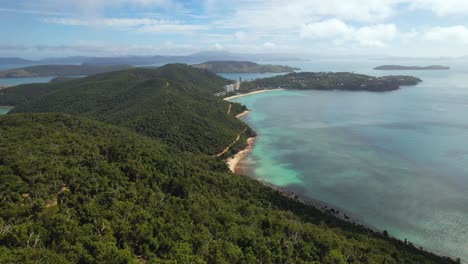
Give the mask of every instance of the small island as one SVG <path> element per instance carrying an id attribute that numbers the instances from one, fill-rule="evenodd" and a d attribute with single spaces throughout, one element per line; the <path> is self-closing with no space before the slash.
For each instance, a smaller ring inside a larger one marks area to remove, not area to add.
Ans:
<path id="1" fill-rule="evenodd" d="M 0 71 L 0 78 L 19 78 L 42 77 L 69 76 L 78 76 L 91 75 L 108 72 L 129 69 L 133 67 L 129 65 L 101 65 L 83 64 L 81 65 L 40 65 L 21 68 L 10 69 L 4 71 Z"/>
<path id="2" fill-rule="evenodd" d="M 451 68 L 450 67 L 438 65 L 424 66 L 425 67 L 417 66 L 410 66 L 392 65 L 384 65 L 374 68 L 374 70 L 448 70 Z"/>
<path id="3" fill-rule="evenodd" d="M 299 73 L 292 73 L 280 76 L 276 76 L 268 78 L 260 79 L 248 82 L 244 82 L 242 85 L 241 91 L 248 91 L 264 89 L 273 89 L 277 88 L 305 90 L 336 90 L 359 91 L 371 91 L 378 92 L 398 90 L 402 86 L 416 85 L 422 81 L 421 79 L 410 76 L 396 76 L 374 77 L 366 75 L 344 72 L 339 72 L 335 73 L 329 72 L 321 72 L 317 73 L 311 72 L 301 72 Z"/>
<path id="4" fill-rule="evenodd" d="M 293 72 L 301 69 L 297 68 L 288 66 L 276 65 L 263 65 L 248 61 L 209 61 L 204 63 L 192 65 L 192 66 L 197 68 L 209 70 L 216 73 L 282 73 Z"/>

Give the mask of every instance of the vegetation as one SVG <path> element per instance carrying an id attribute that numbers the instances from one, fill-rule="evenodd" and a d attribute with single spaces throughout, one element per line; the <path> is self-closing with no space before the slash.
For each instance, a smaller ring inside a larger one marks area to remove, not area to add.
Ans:
<path id="1" fill-rule="evenodd" d="M 290 66 L 272 65 L 259 65 L 259 64 L 247 61 L 210 61 L 200 64 L 192 65 L 197 68 L 206 69 L 216 73 L 275 73 L 292 72 L 296 70 L 300 70 L 299 68 L 289 67 Z"/>
<path id="2" fill-rule="evenodd" d="M 297 89 L 306 90 L 339 90 L 362 91 L 386 91 L 397 90 L 403 85 L 415 85 L 422 81 L 416 77 L 406 76 L 397 76 L 375 77 L 359 74 L 342 72 L 336 73 L 323 73 L 301 72 L 299 73 L 292 73 L 285 75 L 255 80 L 250 82 L 245 82 L 241 87 L 242 90 L 268 89 L 271 88 Z"/>
<path id="3" fill-rule="evenodd" d="M 452 263 L 456 262 L 417 249 L 411 245 L 345 222 L 287 197 L 251 179 L 226 173 L 226 164 L 205 155 L 184 153 L 123 128 L 79 117 L 62 114 L 47 113 L 43 114 L 15 114 L 0 117 L 0 198 L 0 263 L 7 263 L 331 263 Z"/>
<path id="4" fill-rule="evenodd" d="M 50 80 L 50 83 L 59 82 L 74 80 L 81 78 L 83 77 L 69 76 L 58 76 L 60 77 L 56 77 Z"/>
<path id="5" fill-rule="evenodd" d="M 205 70 L 196 69 L 186 65 L 175 64 L 153 69 L 139 68 L 116 72 L 102 74 L 81 79 L 47 84 L 25 85 L 2 90 L 0 98 L 7 105 L 17 105 L 11 112 L 59 112 L 80 115 L 129 128 L 141 134 L 155 138 L 183 150 L 214 155 L 220 152 L 234 140 L 246 126 L 234 116 L 246 110 L 241 105 L 235 104 L 228 116 L 228 111 L 230 103 L 213 96 L 214 92 L 218 91 L 229 81 Z M 235 147 L 230 153 L 240 149 Z M 252 134 L 250 129 L 246 132 Z"/>
<path id="6" fill-rule="evenodd" d="M 75 76 L 92 75 L 100 73 L 122 70 L 131 68 L 133 66 L 127 65 L 101 65 L 83 64 L 81 65 L 40 65 L 21 68 L 12 69 L 4 71 L 0 71 L 0 78 L 13 78 L 36 77 L 43 77 L 66 76 Z"/>
<path id="7" fill-rule="evenodd" d="M 392 65 L 382 65 L 384 66 L 379 66 L 373 69 L 376 70 L 448 70 L 451 68 L 449 67 L 438 65 L 434 65 L 422 67 L 420 66 L 410 66 Z"/>

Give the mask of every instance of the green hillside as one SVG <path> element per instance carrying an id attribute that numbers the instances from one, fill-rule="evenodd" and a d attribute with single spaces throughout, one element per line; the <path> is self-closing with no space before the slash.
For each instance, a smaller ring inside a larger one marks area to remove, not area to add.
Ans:
<path id="1" fill-rule="evenodd" d="M 279 193 L 251 179 L 226 173 L 226 165 L 207 156 L 184 153 L 123 128 L 74 116 L 50 113 L 46 114 L 15 114 L 0 117 L 0 196 L 0 263 L 7 263 L 401 263 L 456 263 L 419 250 L 407 244 L 347 223 L 283 196 Z"/>
<path id="2" fill-rule="evenodd" d="M 97 75 L 77 80 L 38 85 L 20 86 L 7 89 L 0 97 L 6 100 L 6 105 L 17 105 L 11 112 L 60 112 L 79 115 L 122 126 L 127 127 L 141 134 L 155 138 L 183 150 L 194 152 L 200 152 L 213 155 L 218 153 L 235 140 L 237 136 L 246 126 L 234 116 L 246 109 L 241 105 L 227 102 L 213 96 L 214 92 L 218 91 L 229 81 L 205 70 L 196 69 L 186 65 L 173 64 L 156 69 L 140 68 Z M 236 145 L 230 153 L 240 149 L 243 145 Z M 242 136 L 248 136 L 253 133 L 249 130 Z M 30 94 L 35 94 L 34 99 Z"/>
<path id="3" fill-rule="evenodd" d="M 416 85 L 422 81 L 421 79 L 410 76 L 390 76 L 376 77 L 360 74 L 345 72 L 300 72 L 298 73 L 292 73 L 284 75 L 265 78 L 243 83 L 241 88 L 245 91 L 260 89 L 267 89 L 280 87 L 286 89 L 313 90 L 336 90 L 359 91 L 369 91 L 378 92 L 398 90 L 401 86 L 410 85 Z"/>
<path id="4" fill-rule="evenodd" d="M 247 61 L 209 61 L 204 63 L 192 65 L 194 67 L 202 69 L 206 69 L 216 73 L 278 73 L 291 72 L 301 69 L 293 67 L 278 65 L 261 65 L 253 62 Z"/>
<path id="5" fill-rule="evenodd" d="M 201 90 L 213 94 L 223 90 L 223 86 L 231 82 L 207 70 L 196 69 L 183 64 L 171 64 L 157 68 L 137 68 L 95 75 L 75 80 L 67 80 L 74 82 L 66 85 L 72 87 L 72 89 L 90 85 L 94 86 L 98 83 L 104 82 L 108 85 L 121 85 L 121 82 L 127 82 L 131 83 L 140 82 L 157 78 L 171 80 L 195 89 L 201 88 Z M 51 83 L 27 84 L 6 88 L 0 91 L 0 105 L 16 106 L 31 101 L 35 100 L 51 91 L 63 88 L 65 85 L 60 82 L 55 82 Z"/>

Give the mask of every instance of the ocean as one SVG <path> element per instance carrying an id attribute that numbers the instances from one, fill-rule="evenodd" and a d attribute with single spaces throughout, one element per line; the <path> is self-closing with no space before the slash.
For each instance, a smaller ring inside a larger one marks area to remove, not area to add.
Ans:
<path id="1" fill-rule="evenodd" d="M 392 236 L 409 241 L 430 251 L 468 261 L 468 66 L 454 61 L 436 62 L 453 68 L 447 71 L 411 71 L 381 72 L 372 70 L 372 68 L 389 62 L 368 60 L 359 62 L 349 61 L 277 62 L 291 66 L 297 66 L 308 71 L 347 71 L 374 75 L 397 75 L 406 74 L 420 77 L 424 82 L 416 86 L 404 87 L 398 91 L 381 93 L 334 91 L 277 91 L 238 98 L 232 101 L 244 104 L 253 111 L 243 119 L 259 134 L 256 144 L 244 161 L 244 173 L 260 180 L 294 192 L 302 197 L 321 201 L 349 212 L 379 230 L 387 230 Z M 392 63 L 408 65 L 429 65 L 434 63 L 409 61 Z"/>
<path id="2" fill-rule="evenodd" d="M 0 106 L 0 115 L 3 115 L 8 113 L 11 109 L 10 107 Z"/>

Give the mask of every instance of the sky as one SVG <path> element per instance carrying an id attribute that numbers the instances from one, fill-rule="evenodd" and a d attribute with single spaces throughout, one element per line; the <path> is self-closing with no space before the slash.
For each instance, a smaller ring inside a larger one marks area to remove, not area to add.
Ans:
<path id="1" fill-rule="evenodd" d="M 78 55 L 95 56 L 152 55 L 184 55 L 207 50 L 221 50 L 239 53 L 264 53 L 293 54 L 308 57 L 317 56 L 346 56 L 375 55 L 417 57 L 454 57 L 468 55 L 468 0 L 270 0 L 102 0 L 0 0 L 0 57 L 41 58 L 55 56 L 73 56 Z"/>

